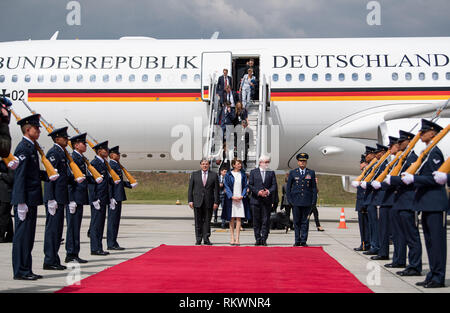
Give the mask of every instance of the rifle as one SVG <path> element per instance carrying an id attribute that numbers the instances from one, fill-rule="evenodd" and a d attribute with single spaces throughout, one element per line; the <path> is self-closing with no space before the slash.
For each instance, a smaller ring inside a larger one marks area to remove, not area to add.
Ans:
<path id="1" fill-rule="evenodd" d="M 400 158 L 403 152 L 402 151 L 398 151 L 395 156 L 393 160 L 388 164 L 381 174 L 377 177 L 376 182 L 377 180 L 380 184 L 385 179 L 391 169 L 396 163 Z"/>
<path id="2" fill-rule="evenodd" d="M 450 172 L 450 156 L 441 166 L 438 170 L 438 172 L 448 173 L 447 174 Z"/>
<path id="3" fill-rule="evenodd" d="M 118 184 L 121 180 L 117 173 L 111 168 L 108 162 L 105 162 L 105 164 L 107 168 L 109 173 L 113 180 L 115 184 Z M 81 134 L 81 133 L 78 128 L 76 128 L 66 117 L 65 119 L 68 123 L 75 131 L 77 134 Z M 87 139 L 88 140 L 86 140 L 89 146 L 93 149 L 95 145 L 93 142 Z M 88 134 L 89 137 L 92 138 L 97 144 L 99 143 Z"/>
<path id="4" fill-rule="evenodd" d="M 51 163 L 46 157 L 42 149 L 38 143 L 39 142 L 35 141 L 34 144 L 41 157 L 41 161 L 43 164 L 49 178 L 49 179 L 53 181 L 60 177 L 59 176 L 59 175 L 52 165 Z M 14 111 L 11 107 L 10 110 L 13 115 L 16 119 L 18 121 L 22 120 L 21 119 Z"/>
<path id="5" fill-rule="evenodd" d="M 410 166 L 406 171 L 408 173 L 414 175 L 420 167 L 421 166 L 423 161 L 431 150 L 432 150 L 442 138 L 444 138 L 450 129 L 450 124 L 449 124 L 434 137 L 423 152 L 419 155 L 418 159 L 412 164 Z"/>
<path id="6" fill-rule="evenodd" d="M 81 171 L 78 166 L 74 161 L 70 154 L 68 152 L 66 148 L 64 148 L 65 155 L 69 162 L 69 165 L 76 181 L 79 183 L 83 182 L 86 178 L 84 174 Z M 49 134 L 53 131 L 54 127 L 44 119 L 41 114 L 40 119 L 40 121 L 43 126 L 47 131 Z M 32 110 L 24 100 L 22 100 L 23 103 L 32 114 L 37 114 L 36 111 Z"/>
<path id="7" fill-rule="evenodd" d="M 398 162 L 397 164 L 392 170 L 389 174 L 391 176 L 397 176 L 399 175 L 405 161 L 420 138 L 421 134 L 420 130 L 410 142 L 400 157 Z"/>
<path id="8" fill-rule="evenodd" d="M 390 154 L 390 150 L 388 150 L 380 159 L 375 165 L 372 169 L 372 170 L 369 175 L 366 176 L 364 180 L 366 182 L 370 182 L 374 176 L 376 172 L 376 171 L 387 158 Z"/>
<path id="9" fill-rule="evenodd" d="M 365 167 L 363 171 L 355 180 L 355 181 L 359 182 L 365 178 L 366 173 L 377 161 L 376 157 L 375 159 L 374 157 L 369 164 Z"/>
<path id="10" fill-rule="evenodd" d="M 9 164 L 12 162 L 16 162 L 18 161 L 17 157 L 16 157 L 12 154 L 10 153 L 7 158 L 2 158 L 3 162 L 9 167 Z"/>

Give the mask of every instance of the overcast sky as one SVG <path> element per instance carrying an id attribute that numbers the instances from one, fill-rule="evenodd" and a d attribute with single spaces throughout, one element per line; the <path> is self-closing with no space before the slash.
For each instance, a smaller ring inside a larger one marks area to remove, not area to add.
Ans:
<path id="1" fill-rule="evenodd" d="M 125 36 L 148 36 L 160 39 L 189 39 L 208 38 L 216 31 L 220 32 L 220 38 L 284 38 L 307 37 L 351 37 L 424 36 L 450 36 L 450 0 L 377 0 L 381 8 L 381 25 L 370 26 L 367 22 L 367 15 L 372 11 L 365 8 L 371 0 L 135 0 L 77 0 L 81 7 L 81 25 L 71 26 L 67 24 L 67 16 L 70 12 L 66 7 L 70 0 L 1 0 L 0 41 L 49 39 L 56 30 L 60 30 L 59 39 L 115 39 Z"/>

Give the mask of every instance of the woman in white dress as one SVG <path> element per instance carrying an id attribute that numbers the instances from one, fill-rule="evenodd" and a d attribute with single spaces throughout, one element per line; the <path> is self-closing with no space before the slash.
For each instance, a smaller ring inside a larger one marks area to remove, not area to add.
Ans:
<path id="1" fill-rule="evenodd" d="M 254 88 L 256 83 L 256 79 L 253 75 L 253 69 L 249 67 L 247 75 L 246 73 L 241 81 L 240 88 L 240 92 L 242 96 L 242 102 L 244 106 L 245 110 L 246 108 L 247 110 L 250 103 L 251 97 L 251 92 L 252 88 Z"/>
<path id="2" fill-rule="evenodd" d="M 234 169 L 226 174 L 225 181 L 225 188 L 227 199 L 227 216 L 230 217 L 230 230 L 231 238 L 230 245 L 240 245 L 239 236 L 240 236 L 241 218 L 245 218 L 245 213 L 243 200 L 247 195 L 247 178 L 245 173 L 242 169 L 242 160 L 234 159 L 231 164 Z M 234 231 L 236 228 L 236 237 Z"/>

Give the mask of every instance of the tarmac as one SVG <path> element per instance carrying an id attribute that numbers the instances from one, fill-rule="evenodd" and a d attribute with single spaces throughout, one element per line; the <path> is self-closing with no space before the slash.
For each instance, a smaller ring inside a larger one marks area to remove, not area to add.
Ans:
<path id="1" fill-rule="evenodd" d="M 0 243 L 0 293 L 52 293 L 70 284 L 100 272 L 115 265 L 138 256 L 162 244 L 171 245 L 193 245 L 195 241 L 193 211 L 186 205 L 143 205 L 123 204 L 118 243 L 127 249 L 121 251 L 112 251 L 108 256 L 91 256 L 89 239 L 87 234 L 90 218 L 90 208 L 85 205 L 81 234 L 81 258 L 88 260 L 87 264 L 81 264 L 79 269 L 70 266 L 65 271 L 51 271 L 42 269 L 44 256 L 43 247 L 45 218 L 43 206 L 39 207 L 35 242 L 33 252 L 33 272 L 45 277 L 36 281 L 27 281 L 13 280 L 11 259 L 12 243 Z M 338 229 L 341 208 L 331 207 L 318 207 L 321 224 L 325 231 L 321 232 L 316 230 L 313 217 L 311 217 L 308 246 L 320 246 L 358 279 L 376 293 L 450 293 L 449 258 L 447 254 L 447 270 L 446 283 L 448 287 L 428 290 L 414 285 L 419 281 L 423 281 L 429 269 L 427 256 L 422 231 L 421 235 L 423 252 L 423 277 L 400 277 L 395 272 L 402 269 L 388 269 L 382 265 L 392 261 L 373 261 L 367 256 L 352 249 L 360 245 L 359 230 L 356 213 L 353 208 L 345 208 L 346 229 Z M 292 247 L 294 240 L 294 231 L 271 230 L 268 241 L 268 246 Z M 229 231 L 218 226 L 212 226 L 211 242 L 215 245 L 229 245 L 230 237 Z M 240 237 L 241 246 L 254 246 L 253 228 L 245 228 Z M 62 263 L 65 258 L 65 247 L 63 242 L 59 253 Z M 103 240 L 103 246 L 106 251 L 106 240 Z M 393 246 L 389 246 L 392 258 Z"/>

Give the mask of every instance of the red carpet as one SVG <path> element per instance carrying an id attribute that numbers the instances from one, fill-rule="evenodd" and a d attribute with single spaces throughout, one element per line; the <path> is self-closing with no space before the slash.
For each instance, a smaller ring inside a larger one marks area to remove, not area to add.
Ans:
<path id="1" fill-rule="evenodd" d="M 169 246 L 163 245 L 140 256 L 117 265 L 82 280 L 80 285 L 68 286 L 57 292 L 66 293 L 74 292 L 81 293 L 263 293 L 366 293 L 372 291 L 364 285 L 353 275 L 332 258 L 319 247 L 240 247 L 206 246 Z"/>

